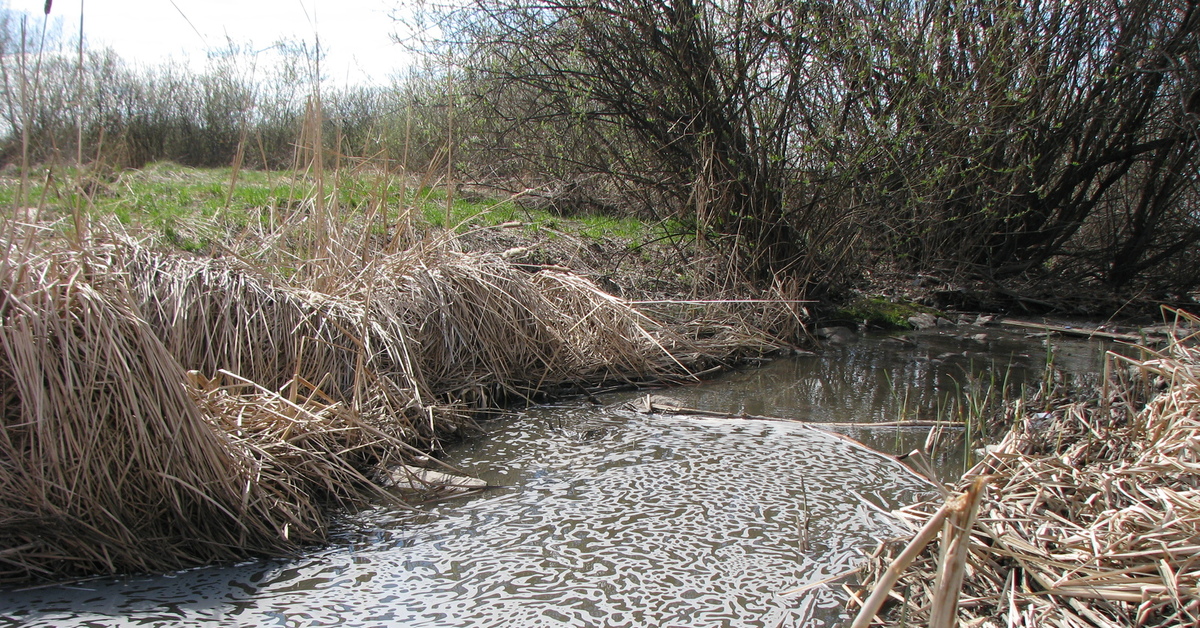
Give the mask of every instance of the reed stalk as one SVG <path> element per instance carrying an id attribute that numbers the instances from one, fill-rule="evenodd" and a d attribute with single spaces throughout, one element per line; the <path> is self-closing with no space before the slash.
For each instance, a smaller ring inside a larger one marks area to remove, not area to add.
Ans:
<path id="1" fill-rule="evenodd" d="M 84 124 L 83 113 L 84 55 L 84 26 L 85 4 L 84 0 L 80 0 L 80 15 L 75 74 L 76 82 L 74 94 L 74 117 L 76 136 L 75 180 L 74 185 L 76 193 L 72 195 L 71 209 L 76 241 L 77 245 L 81 243 L 86 236 L 86 219 L 82 203 L 83 199 L 79 192 L 82 188 L 84 168 L 83 153 Z"/>
<path id="2" fill-rule="evenodd" d="M 1200 429 L 1200 318 L 1179 310 L 1166 310 L 1177 326 L 1165 351 L 1146 349 L 1141 359 L 1109 352 L 1106 372 L 1115 376 L 1104 388 L 1109 397 L 1099 402 L 1038 398 L 1014 400 L 1000 419 L 1012 428 L 969 472 L 959 486 L 974 486 L 984 475 L 990 478 L 989 499 L 980 503 L 978 518 L 962 517 L 941 554 L 890 551 L 868 566 L 869 581 L 877 582 L 871 597 L 898 597 L 902 609 L 882 613 L 883 625 L 896 625 L 900 616 L 933 626 L 974 625 L 994 621 L 1013 626 L 1053 625 L 1070 627 L 1133 625 L 1162 627 L 1200 624 L 1200 565 L 1193 559 L 1200 546 L 1200 466 L 1194 436 Z M 931 501 L 902 509 L 898 514 L 922 531 L 944 514 Z M 1040 395 L 1060 388 L 1053 379 L 1046 379 Z M 953 596 L 959 590 L 972 604 L 955 604 Z M 899 597 L 892 585 L 901 581 L 909 592 Z"/>
<path id="3" fill-rule="evenodd" d="M 411 211 L 407 202 L 407 187 L 409 176 L 409 151 L 411 140 L 412 116 L 412 105 L 408 104 L 405 109 L 405 131 L 400 168 L 400 190 L 398 196 L 398 203 L 396 224 L 388 249 L 388 253 L 396 253 L 401 241 L 411 230 Z"/>

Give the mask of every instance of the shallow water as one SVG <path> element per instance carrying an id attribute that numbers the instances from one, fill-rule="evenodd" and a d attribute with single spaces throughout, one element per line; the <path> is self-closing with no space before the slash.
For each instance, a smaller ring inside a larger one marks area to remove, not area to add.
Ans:
<path id="1" fill-rule="evenodd" d="M 335 545 L 293 560 L 255 561 L 235 566 L 198 569 L 165 576 L 102 580 L 1 594 L 0 625 L 29 626 L 719 626 L 824 626 L 840 624 L 843 599 L 837 587 L 818 586 L 795 596 L 782 593 L 851 569 L 878 541 L 903 531 L 886 512 L 928 493 L 930 486 L 892 459 L 822 431 L 792 422 L 706 419 L 638 414 L 619 407 L 630 395 L 608 397 L 600 408 L 578 403 L 538 408 L 491 423 L 489 435 L 453 449 L 448 462 L 504 487 L 427 507 L 417 515 L 381 508 L 349 518 Z M 932 333 L 911 335 L 906 343 L 874 339 L 733 374 L 716 382 L 664 392 L 689 407 L 823 421 L 884 421 L 906 416 L 931 417 L 972 374 L 1006 373 L 1010 382 L 1036 379 L 1047 358 L 1040 344 L 1014 336 L 987 342 L 963 341 Z M 1059 345 L 1055 359 L 1083 378 L 1098 370 L 1099 346 L 1069 342 Z M 902 450 L 906 445 L 891 430 L 863 429 L 854 437 L 877 438 L 873 446 Z"/>
<path id="2" fill-rule="evenodd" d="M 874 423 L 908 420 L 963 420 L 956 410 L 967 394 L 981 399 L 990 387 L 995 397 L 1020 395 L 1022 387 L 1036 389 L 1048 373 L 1069 389 L 1079 390 L 1099 386 L 1105 350 L 1119 349 L 1106 341 L 1056 337 L 1045 338 L 993 327 L 961 327 L 948 330 L 933 330 L 867 337 L 849 344 L 824 346 L 816 355 L 770 362 L 758 368 L 741 370 L 713 382 L 660 391 L 683 406 L 713 411 L 796 419 L 814 422 L 859 424 L 832 428 L 876 449 L 898 455 L 924 447 L 929 428 L 870 427 Z M 957 478 L 973 461 L 971 452 L 945 446 L 933 452 L 933 468 L 946 482 Z"/>

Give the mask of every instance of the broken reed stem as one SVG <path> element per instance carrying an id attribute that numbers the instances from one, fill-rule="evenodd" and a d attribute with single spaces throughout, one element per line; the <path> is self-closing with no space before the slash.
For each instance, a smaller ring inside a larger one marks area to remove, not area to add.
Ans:
<path id="1" fill-rule="evenodd" d="M 896 583 L 906 570 L 940 531 L 943 523 L 955 508 L 956 500 L 945 503 L 923 526 L 905 548 L 893 561 L 873 586 L 871 595 L 866 599 L 850 628 L 868 628 L 883 605 Z"/>
<path id="2" fill-rule="evenodd" d="M 943 525 L 940 563 L 941 567 L 935 584 L 929 624 L 929 628 L 951 628 L 957 624 L 958 600 L 970 547 L 971 531 L 974 526 L 985 485 L 990 480 L 986 476 L 976 477 L 967 491 L 956 498 L 956 502 Z"/>

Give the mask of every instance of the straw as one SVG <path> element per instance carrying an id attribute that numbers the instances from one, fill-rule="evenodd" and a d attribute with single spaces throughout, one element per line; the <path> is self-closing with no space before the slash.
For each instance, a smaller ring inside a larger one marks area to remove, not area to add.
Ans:
<path id="1" fill-rule="evenodd" d="M 346 256 L 324 262 L 338 277 L 312 281 L 311 269 L 290 276 L 233 256 L 214 259 L 160 253 L 121 233 L 97 228 L 81 250 L 16 234 L 0 279 L 0 398 L 4 399 L 0 454 L 0 582 L 138 571 L 157 572 L 257 555 L 281 555 L 322 540 L 336 511 L 392 498 L 386 487 L 395 468 L 476 426 L 469 412 L 599 383 L 688 371 L 675 352 L 699 357 L 704 350 L 574 274 L 558 271 L 524 272 L 496 256 L 463 254 L 441 245 L 377 256 L 357 268 Z M 329 251 L 345 243 L 330 235 Z"/>
<path id="2" fill-rule="evenodd" d="M 933 583 L 953 558 L 926 551 L 900 577 L 905 594 L 890 593 L 899 602 L 883 625 L 897 625 L 903 615 L 909 623 L 1030 626 L 1175 626 L 1200 624 L 1200 447 L 1200 363 L 1193 333 L 1198 321 L 1190 314 L 1171 311 L 1186 326 L 1171 335 L 1173 344 L 1160 355 L 1146 349 L 1144 361 L 1110 353 L 1108 369 L 1116 378 L 1104 388 L 1113 396 L 1098 403 L 1057 401 L 1022 413 L 1013 428 L 962 481 L 964 485 L 983 475 L 992 477 L 988 497 L 955 560 L 962 560 L 962 597 L 955 609 L 933 610 Z M 899 514 L 918 528 L 934 519 L 935 503 L 927 502 L 903 509 Z M 891 550 L 869 565 L 867 582 L 874 582 L 893 560 Z M 948 578 L 944 589 L 956 589 Z"/>

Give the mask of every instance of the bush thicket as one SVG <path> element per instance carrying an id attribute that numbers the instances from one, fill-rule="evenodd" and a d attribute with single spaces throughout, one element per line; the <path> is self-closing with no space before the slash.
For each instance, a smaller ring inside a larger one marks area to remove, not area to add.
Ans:
<path id="1" fill-rule="evenodd" d="M 810 284 L 884 261 L 902 270 L 972 277 L 995 284 L 1091 285 L 1109 292 L 1145 290 L 1181 295 L 1200 286 L 1197 153 L 1200 106 L 1200 17 L 1195 0 L 1004 0 L 785 2 L 777 0 L 476 0 L 433 12 L 447 34 L 440 51 L 461 64 L 470 92 L 493 119 L 507 122 L 495 132 L 508 149 L 538 146 L 510 157 L 535 168 L 548 157 L 544 145 L 514 138 L 513 128 L 552 128 L 573 147 L 555 167 L 668 191 L 665 209 L 693 223 L 699 235 L 723 240 L 759 278 L 797 272 Z"/>

